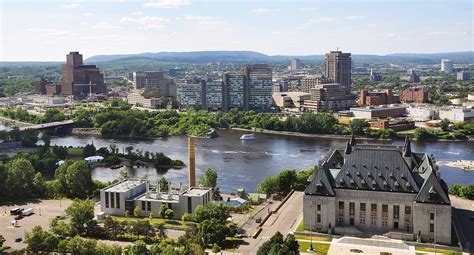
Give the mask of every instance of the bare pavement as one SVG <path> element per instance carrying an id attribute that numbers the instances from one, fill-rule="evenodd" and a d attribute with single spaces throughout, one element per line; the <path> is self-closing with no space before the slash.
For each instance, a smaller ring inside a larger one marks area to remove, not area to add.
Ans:
<path id="1" fill-rule="evenodd" d="M 236 253 L 248 255 L 256 254 L 257 250 L 263 243 L 269 239 L 278 231 L 285 236 L 292 230 L 296 227 L 299 222 L 298 220 L 302 217 L 303 207 L 303 192 L 294 192 L 292 195 L 280 209 L 277 213 L 272 214 L 262 227 L 262 231 L 259 236 L 255 239 L 251 238 L 244 238 L 244 244 L 241 245 Z"/>

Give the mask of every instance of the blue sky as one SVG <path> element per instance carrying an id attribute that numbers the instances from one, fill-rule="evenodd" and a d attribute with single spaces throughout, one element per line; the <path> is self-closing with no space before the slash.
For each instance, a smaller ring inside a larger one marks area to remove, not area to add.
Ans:
<path id="1" fill-rule="evenodd" d="M 104 0 L 100 1 L 0 0 L 1 32 L 0 61 L 63 61 L 68 51 L 80 51 L 86 57 L 101 54 L 120 54 L 167 51 L 226 50 L 250 50 L 272 55 L 299 55 L 320 54 L 336 48 L 357 54 L 384 54 L 404 52 L 426 53 L 473 50 L 473 4 L 471 0 L 386 0 L 344 1 L 338 0 L 288 1 L 172 0 Z"/>

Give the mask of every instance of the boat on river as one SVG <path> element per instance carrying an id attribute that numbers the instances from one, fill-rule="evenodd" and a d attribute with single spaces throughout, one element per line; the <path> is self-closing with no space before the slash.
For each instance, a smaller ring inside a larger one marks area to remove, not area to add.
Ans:
<path id="1" fill-rule="evenodd" d="M 253 134 L 243 134 L 240 138 L 240 140 L 253 140 L 255 139 L 255 135 Z"/>

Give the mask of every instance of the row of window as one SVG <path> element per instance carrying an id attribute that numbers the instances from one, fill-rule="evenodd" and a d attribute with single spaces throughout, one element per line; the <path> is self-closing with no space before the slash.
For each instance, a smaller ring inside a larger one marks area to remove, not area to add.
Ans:
<path id="1" fill-rule="evenodd" d="M 120 193 L 106 192 L 105 193 L 105 207 L 108 208 L 115 208 L 120 209 Z M 109 199 L 110 197 L 110 201 Z"/>

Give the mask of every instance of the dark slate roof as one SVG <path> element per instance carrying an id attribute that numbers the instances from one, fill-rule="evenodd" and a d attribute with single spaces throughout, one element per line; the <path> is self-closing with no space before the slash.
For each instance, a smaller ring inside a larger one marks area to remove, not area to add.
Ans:
<path id="1" fill-rule="evenodd" d="M 419 188 L 399 149 L 395 147 L 365 147 L 357 146 L 352 149 L 354 151 L 347 156 L 346 161 L 338 175 L 335 178 L 335 188 L 371 190 L 405 192 L 418 192 Z"/>
<path id="2" fill-rule="evenodd" d="M 335 196 L 337 189 L 352 189 L 389 192 L 417 193 L 416 201 L 419 202 L 448 204 L 450 203 L 447 193 L 447 185 L 437 175 L 437 168 L 428 154 L 424 153 L 415 153 L 411 151 L 411 145 L 409 140 L 405 141 L 404 146 L 400 148 L 392 145 L 356 145 L 354 138 L 351 138 L 350 142 L 346 143 L 346 148 L 342 150 L 332 150 L 325 159 L 320 162 L 319 167 L 305 191 L 306 195 L 327 196 Z"/>

